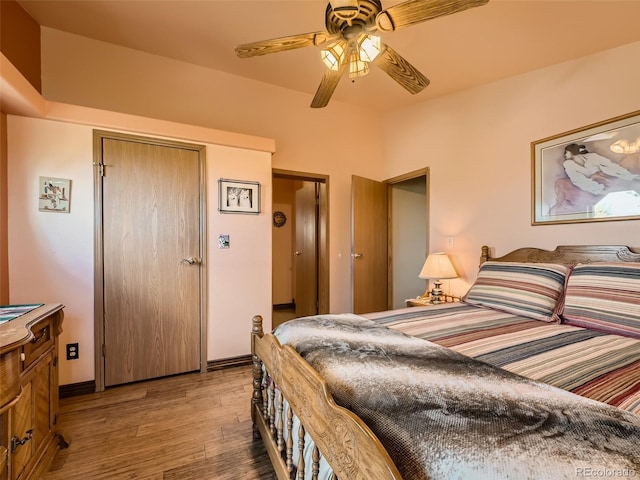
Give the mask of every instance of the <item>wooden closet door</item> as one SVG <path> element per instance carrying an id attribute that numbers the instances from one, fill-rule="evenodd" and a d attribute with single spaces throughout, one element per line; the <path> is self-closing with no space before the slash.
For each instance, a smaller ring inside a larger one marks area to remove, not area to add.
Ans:
<path id="1" fill-rule="evenodd" d="M 200 313 L 200 209 L 199 152 L 190 149 L 117 139 L 105 138 L 102 143 L 103 159 L 105 173 L 102 182 L 103 198 L 102 202 L 104 285 L 104 360 L 105 386 L 109 386 L 197 370 L 201 360 Z"/>

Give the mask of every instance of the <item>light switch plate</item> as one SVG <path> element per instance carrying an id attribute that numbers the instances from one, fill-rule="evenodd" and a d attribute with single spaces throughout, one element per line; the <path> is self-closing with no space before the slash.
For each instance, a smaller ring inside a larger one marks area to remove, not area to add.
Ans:
<path id="1" fill-rule="evenodd" d="M 220 249 L 223 249 L 230 248 L 230 239 L 229 235 L 220 234 L 218 237 L 218 245 Z"/>

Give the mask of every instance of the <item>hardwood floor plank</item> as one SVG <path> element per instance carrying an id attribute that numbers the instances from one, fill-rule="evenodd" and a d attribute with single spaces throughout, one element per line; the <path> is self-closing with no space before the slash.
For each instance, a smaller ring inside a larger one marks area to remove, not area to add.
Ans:
<path id="1" fill-rule="evenodd" d="M 41 480 L 121 480 L 134 478 L 140 480 L 271 480 L 275 478 L 268 456 L 261 442 L 253 439 L 250 406 L 252 386 L 251 366 L 241 366 L 202 374 L 194 373 L 115 387 L 101 393 L 67 398 L 60 401 L 59 429 L 70 444 L 68 448 L 58 452 L 48 472 Z"/>

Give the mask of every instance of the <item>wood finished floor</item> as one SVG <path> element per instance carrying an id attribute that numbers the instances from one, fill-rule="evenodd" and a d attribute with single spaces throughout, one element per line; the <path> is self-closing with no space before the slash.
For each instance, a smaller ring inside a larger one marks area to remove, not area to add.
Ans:
<path id="1" fill-rule="evenodd" d="M 260 440 L 253 440 L 250 414 L 251 385 L 252 381 L 251 366 L 226 369 L 204 374 L 194 373 L 111 388 L 101 393 L 67 398 L 60 401 L 59 429 L 70 444 L 67 449 L 58 451 L 49 471 L 41 480 L 114 480 L 127 479 L 150 480 L 271 480 L 275 478 L 268 456 Z"/>

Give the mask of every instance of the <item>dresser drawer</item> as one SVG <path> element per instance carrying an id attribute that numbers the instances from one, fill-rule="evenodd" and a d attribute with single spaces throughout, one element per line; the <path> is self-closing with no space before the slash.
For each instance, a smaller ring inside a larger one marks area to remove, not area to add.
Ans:
<path id="1" fill-rule="evenodd" d="M 47 318 L 47 319 L 37 324 L 30 329 L 34 335 L 30 342 L 26 343 L 24 346 L 24 369 L 28 368 L 34 361 L 38 359 L 40 355 L 50 348 L 54 344 L 53 326 L 53 322 L 51 318 Z"/>
<path id="2" fill-rule="evenodd" d="M 1 412 L 3 407 L 16 398 L 20 391 L 20 387 L 19 380 L 21 368 L 20 361 L 20 352 L 16 349 L 0 355 L 0 410 Z"/>

